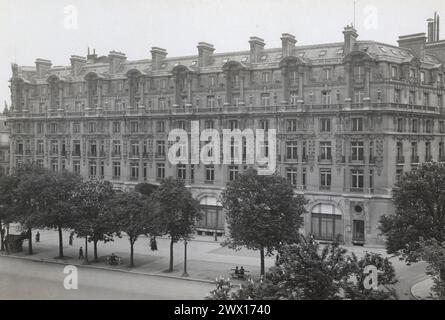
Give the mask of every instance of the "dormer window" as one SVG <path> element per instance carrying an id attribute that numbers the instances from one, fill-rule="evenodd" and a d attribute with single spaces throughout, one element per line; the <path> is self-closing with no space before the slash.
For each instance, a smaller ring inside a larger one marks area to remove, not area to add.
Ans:
<path id="1" fill-rule="evenodd" d="M 324 57 L 326 55 L 327 51 L 328 50 L 321 50 L 319 53 L 319 57 Z"/>
<path id="2" fill-rule="evenodd" d="M 248 61 L 248 57 L 243 57 L 241 60 L 241 62 L 247 62 Z"/>
<path id="3" fill-rule="evenodd" d="M 343 55 L 344 51 L 343 49 L 339 49 L 337 52 L 337 55 Z"/>
<path id="4" fill-rule="evenodd" d="M 420 79 L 421 83 L 425 83 L 425 73 L 426 72 L 422 71 L 420 73 Z"/>
<path id="5" fill-rule="evenodd" d="M 379 48 L 382 52 L 387 53 L 387 51 L 384 47 L 380 46 Z"/>
<path id="6" fill-rule="evenodd" d="M 267 58 L 267 56 L 266 55 L 262 55 L 260 58 L 261 61 L 265 61 Z"/>
<path id="7" fill-rule="evenodd" d="M 409 73 L 409 77 L 411 78 L 415 78 L 415 69 L 414 68 L 410 68 Z"/>

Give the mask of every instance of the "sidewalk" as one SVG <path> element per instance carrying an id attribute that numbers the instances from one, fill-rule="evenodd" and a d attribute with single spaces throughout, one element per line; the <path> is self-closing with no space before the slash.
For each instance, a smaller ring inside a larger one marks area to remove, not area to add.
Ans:
<path id="1" fill-rule="evenodd" d="M 183 275 L 184 253 L 184 242 L 174 244 L 174 272 L 166 272 L 169 266 L 169 252 L 170 240 L 166 238 L 157 238 L 158 251 L 151 251 L 148 237 L 139 237 L 134 246 L 134 268 L 128 268 L 130 246 L 128 240 L 125 236 L 121 238 L 115 238 L 113 242 L 104 243 L 98 242 L 98 262 L 93 262 L 93 243 L 88 243 L 88 255 L 90 263 L 88 266 L 83 265 L 83 261 L 78 259 L 78 249 L 82 246 L 85 254 L 85 239 L 74 238 L 73 246 L 68 245 L 69 232 L 63 233 L 65 259 L 55 259 L 58 255 L 58 233 L 54 231 L 40 230 L 40 243 L 33 242 L 34 255 L 27 255 L 27 241 L 24 242 L 24 251 L 10 255 L 18 258 L 29 259 L 36 261 L 76 265 L 95 268 L 105 268 L 118 271 L 129 272 L 158 276 L 173 277 L 184 279 Z M 197 236 L 187 243 L 187 272 L 190 276 L 186 279 L 201 281 L 213 281 L 219 276 L 228 277 L 235 266 L 242 266 L 254 276 L 258 276 L 260 272 L 260 261 L 259 252 L 245 249 L 237 251 L 219 245 L 226 237 L 219 237 L 217 243 L 212 237 Z M 385 248 L 347 247 L 348 252 L 353 252 L 359 256 L 363 255 L 367 251 L 385 254 Z M 108 266 L 104 258 L 112 253 L 119 255 L 123 260 L 123 264 L 119 266 Z M 266 257 L 265 262 L 266 270 L 274 264 L 275 257 Z M 33 230 L 33 240 L 35 240 L 35 234 L 37 230 Z M 10 233 L 18 233 L 12 228 Z"/>

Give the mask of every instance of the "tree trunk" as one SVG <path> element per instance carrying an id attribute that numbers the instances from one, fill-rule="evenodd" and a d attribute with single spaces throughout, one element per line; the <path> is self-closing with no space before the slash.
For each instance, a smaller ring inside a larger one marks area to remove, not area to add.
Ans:
<path id="1" fill-rule="evenodd" d="M 29 241 L 28 246 L 28 252 L 31 256 L 33 254 L 32 239 L 32 229 L 30 228 L 28 228 L 28 243 Z"/>
<path id="2" fill-rule="evenodd" d="M 130 268 L 133 268 L 134 266 L 134 242 L 130 236 Z"/>
<path id="3" fill-rule="evenodd" d="M 59 243 L 59 258 L 63 258 L 64 256 L 63 247 L 63 243 L 62 230 L 61 226 L 58 226 Z"/>
<path id="4" fill-rule="evenodd" d="M 440 274 L 440 281 L 443 283 L 445 283 L 445 268 L 440 268 L 439 272 Z"/>
<path id="5" fill-rule="evenodd" d="M 84 260 L 85 258 L 85 263 L 88 263 L 88 238 L 86 235 L 85 240 L 85 253 Z"/>
<path id="6" fill-rule="evenodd" d="M 261 276 L 264 276 L 265 272 L 265 263 L 264 259 L 265 261 L 264 252 L 264 248 L 261 248 L 260 251 L 261 267 L 260 272 Z"/>
<path id="7" fill-rule="evenodd" d="M 93 242 L 94 246 L 94 261 L 97 262 L 98 262 L 99 258 L 98 260 L 97 245 L 98 240 L 95 239 Z"/>
<path id="8" fill-rule="evenodd" d="M 1 245 L 0 251 L 4 251 L 5 250 L 4 243 L 4 237 L 3 228 L 2 221 L 0 218 L 0 247 Z"/>
<path id="9" fill-rule="evenodd" d="M 173 272 L 173 250 L 174 242 L 172 237 L 170 245 L 170 257 L 169 272 Z"/>

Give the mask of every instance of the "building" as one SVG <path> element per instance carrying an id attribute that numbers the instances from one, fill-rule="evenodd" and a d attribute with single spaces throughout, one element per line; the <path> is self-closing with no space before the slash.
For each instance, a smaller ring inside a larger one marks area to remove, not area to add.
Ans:
<path id="1" fill-rule="evenodd" d="M 198 120 L 201 128 L 249 128 L 278 129 L 277 169 L 295 188 L 295 193 L 302 193 L 310 200 L 305 217 L 304 232 L 322 240 L 331 240 L 339 233 L 346 243 L 367 244 L 381 243 L 378 228 L 379 216 L 393 212 L 391 189 L 399 175 L 426 161 L 444 161 L 445 113 L 443 102 L 445 79 L 445 41 L 439 41 L 438 17 L 428 21 L 428 35 L 422 33 L 400 37 L 397 46 L 371 41 L 360 41 L 354 26 L 344 27 L 344 42 L 314 45 L 297 45 L 297 39 L 291 34 L 283 34 L 281 48 L 267 49 L 262 38 L 250 37 L 248 51 L 215 54 L 213 45 L 200 41 L 197 55 L 169 58 L 165 49 L 153 47 L 149 58 L 129 62 L 124 53 L 112 51 L 106 56 L 97 56 L 94 50 L 85 57 L 71 55 L 70 66 L 53 66 L 49 60 L 37 59 L 34 67 L 13 65 L 11 83 L 12 105 L 9 115 L 11 134 L 11 168 L 32 161 L 56 171 L 64 169 L 112 181 L 117 189 L 125 189 L 144 181 L 155 183 L 168 176 L 183 178 L 203 207 L 204 215 L 198 229 L 205 234 L 224 233 L 224 217 L 218 198 L 226 183 L 246 169 L 248 165 L 173 165 L 165 159 L 171 142 L 167 141 L 168 132 L 175 127 L 190 131 L 190 121 Z"/>
<path id="2" fill-rule="evenodd" d="M 7 125 L 7 117 L 3 115 L 0 115 L 0 176 L 4 175 L 9 173 L 10 159 L 9 154 L 10 150 L 9 141 L 9 129 Z"/>

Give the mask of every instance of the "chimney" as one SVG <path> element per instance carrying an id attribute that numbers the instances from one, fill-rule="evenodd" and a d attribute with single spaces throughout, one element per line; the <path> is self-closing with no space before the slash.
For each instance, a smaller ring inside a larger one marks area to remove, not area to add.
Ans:
<path id="1" fill-rule="evenodd" d="M 435 20 L 431 18 L 430 17 L 427 21 L 428 25 L 428 42 L 434 42 L 434 36 L 435 38 L 434 31 L 435 25 Z"/>
<path id="2" fill-rule="evenodd" d="M 404 36 L 400 36 L 398 42 L 399 43 L 399 47 L 404 48 L 410 49 L 415 56 L 420 59 L 423 59 L 425 54 L 425 45 L 427 37 L 426 37 L 425 33 L 419 33 L 417 34 L 408 35 Z"/>
<path id="3" fill-rule="evenodd" d="M 109 60 L 110 69 L 110 73 L 113 74 L 117 73 L 121 64 L 126 60 L 126 57 L 124 53 L 114 51 L 110 51 L 108 56 Z"/>
<path id="4" fill-rule="evenodd" d="M 197 47 L 198 49 L 199 57 L 198 59 L 199 67 L 205 67 L 211 64 L 212 60 L 212 55 L 215 50 L 213 45 L 205 42 L 199 42 Z"/>
<path id="5" fill-rule="evenodd" d="M 264 40 L 258 37 L 250 37 L 249 43 L 250 45 L 250 62 L 255 63 L 259 62 L 265 46 Z"/>
<path id="6" fill-rule="evenodd" d="M 346 55 L 355 50 L 356 41 L 358 36 L 357 30 L 351 25 L 352 26 L 347 25 L 344 29 L 343 33 L 344 35 L 344 54 Z"/>
<path id="7" fill-rule="evenodd" d="M 163 60 L 166 58 L 167 54 L 167 53 L 166 49 L 161 48 L 157 47 L 152 47 L 151 51 L 152 59 L 152 70 L 159 70 Z"/>
<path id="8" fill-rule="evenodd" d="M 89 63 L 95 63 L 97 60 L 97 55 L 95 51 L 95 49 L 93 49 L 93 53 L 91 55 L 90 50 L 90 48 L 88 48 L 87 61 Z"/>
<path id="9" fill-rule="evenodd" d="M 48 60 L 39 58 L 35 60 L 36 68 L 38 78 L 42 78 L 51 68 L 52 64 L 50 60 Z"/>
<path id="10" fill-rule="evenodd" d="M 71 63 L 71 75 L 74 76 L 78 76 L 80 73 L 84 65 L 87 62 L 85 58 L 81 56 L 73 55 L 72 55 L 70 59 Z"/>
<path id="11" fill-rule="evenodd" d="M 293 35 L 288 33 L 283 33 L 281 38 L 282 44 L 282 53 L 283 57 L 289 56 L 293 54 L 295 47 L 295 45 L 297 41 Z"/>

